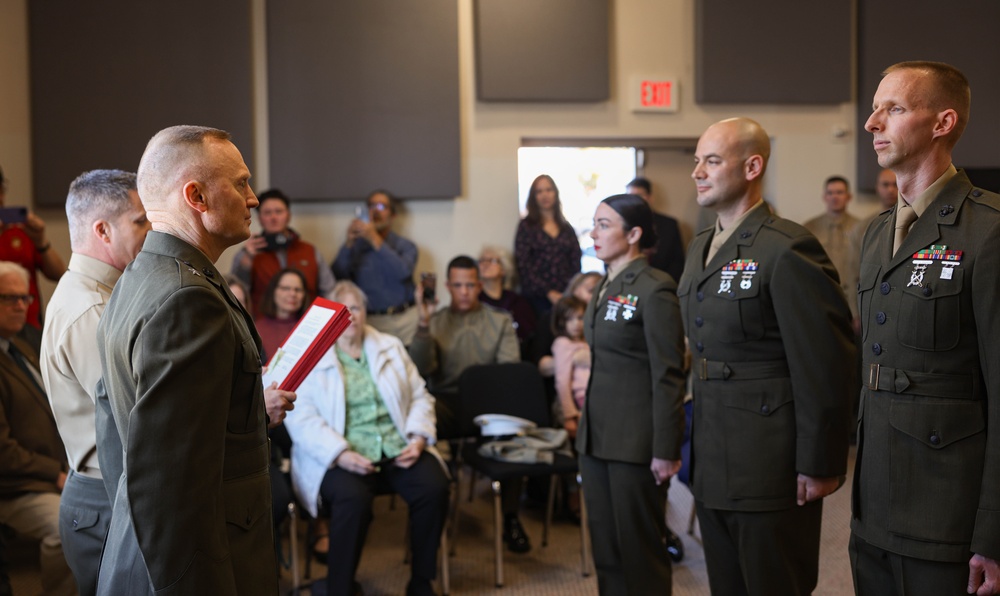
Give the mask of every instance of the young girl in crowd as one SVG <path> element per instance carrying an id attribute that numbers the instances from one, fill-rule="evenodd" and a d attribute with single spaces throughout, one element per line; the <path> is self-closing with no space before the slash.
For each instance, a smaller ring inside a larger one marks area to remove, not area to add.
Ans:
<path id="1" fill-rule="evenodd" d="M 556 336 L 552 346 L 555 374 L 555 385 L 564 426 L 571 437 L 575 437 L 581 409 L 586 395 L 591 363 L 590 349 L 584 338 L 584 312 L 587 304 L 573 295 L 566 295 L 554 305 L 552 321 L 553 331 Z"/>

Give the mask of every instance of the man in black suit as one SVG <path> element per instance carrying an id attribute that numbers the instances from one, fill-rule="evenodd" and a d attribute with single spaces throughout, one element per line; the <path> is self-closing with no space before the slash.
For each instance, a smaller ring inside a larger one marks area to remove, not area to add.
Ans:
<path id="1" fill-rule="evenodd" d="M 657 245 L 647 255 L 649 265 L 668 273 L 675 281 L 679 280 L 684 268 L 685 255 L 677 220 L 672 217 L 653 211 L 654 226 L 658 239 Z M 642 197 L 652 208 L 652 184 L 647 178 L 637 177 L 627 184 L 627 193 Z"/>

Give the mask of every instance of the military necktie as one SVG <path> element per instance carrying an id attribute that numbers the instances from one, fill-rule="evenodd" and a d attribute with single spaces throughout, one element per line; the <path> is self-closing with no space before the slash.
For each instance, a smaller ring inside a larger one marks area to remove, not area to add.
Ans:
<path id="1" fill-rule="evenodd" d="M 897 209 L 894 234 L 893 255 L 895 255 L 914 222 L 917 220 L 917 215 L 912 207 L 908 204 L 904 203 L 902 207 Z"/>

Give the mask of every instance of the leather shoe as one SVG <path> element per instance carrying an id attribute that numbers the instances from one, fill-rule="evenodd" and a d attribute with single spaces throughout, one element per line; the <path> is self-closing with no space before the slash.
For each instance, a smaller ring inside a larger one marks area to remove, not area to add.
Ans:
<path id="1" fill-rule="evenodd" d="M 517 553 L 525 553 L 531 551 L 531 546 L 530 541 L 526 533 L 517 516 L 508 516 L 504 522 L 504 526 L 503 539 L 507 544 L 508 549 L 512 552 Z"/>
<path id="2" fill-rule="evenodd" d="M 678 535 L 668 528 L 668 536 L 666 540 L 666 549 L 671 560 L 675 563 L 680 563 L 684 557 L 684 549 L 682 541 Z"/>

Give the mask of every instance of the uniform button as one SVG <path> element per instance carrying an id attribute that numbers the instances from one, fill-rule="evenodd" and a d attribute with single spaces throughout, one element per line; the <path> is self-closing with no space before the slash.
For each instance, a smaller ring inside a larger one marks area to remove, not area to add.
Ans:
<path id="1" fill-rule="evenodd" d="M 704 297 L 704 293 L 702 291 L 698 291 L 696 295 L 696 297 L 699 302 L 703 301 Z"/>
<path id="2" fill-rule="evenodd" d="M 933 445 L 935 445 L 935 446 L 940 444 L 940 438 L 938 434 L 931 434 L 929 438 L 929 442 Z"/>
<path id="3" fill-rule="evenodd" d="M 699 316 L 698 315 L 695 319 L 695 325 L 698 327 L 702 327 L 704 323 L 704 321 L 703 317 Z"/>
<path id="4" fill-rule="evenodd" d="M 924 287 L 922 291 L 923 295 L 927 297 L 931 296 L 933 290 L 929 287 Z"/>
<path id="5" fill-rule="evenodd" d="M 769 414 L 770 410 L 769 405 L 765 404 L 761 406 L 760 411 L 763 414 Z"/>
<path id="6" fill-rule="evenodd" d="M 876 315 L 876 320 L 879 325 L 884 324 L 887 318 L 885 313 L 883 312 L 878 312 Z"/>
<path id="7" fill-rule="evenodd" d="M 703 352 L 704 351 L 704 347 L 703 343 L 699 341 L 699 342 L 696 343 L 696 348 L 699 352 Z"/>
<path id="8" fill-rule="evenodd" d="M 210 269 L 206 267 L 207 268 L 203 268 L 203 273 L 209 278 L 214 278 L 214 272 Z"/>
<path id="9" fill-rule="evenodd" d="M 77 528 L 79 523 L 78 520 L 74 519 L 72 522 L 72 526 L 75 528 Z"/>
<path id="10" fill-rule="evenodd" d="M 872 346 L 872 351 L 876 356 L 881 354 L 882 350 L 882 348 L 880 344 L 875 342 Z"/>
<path id="11" fill-rule="evenodd" d="M 891 285 L 887 282 L 883 282 L 880 287 L 880 290 L 883 295 L 886 295 L 890 293 L 891 289 Z"/>
<path id="12" fill-rule="evenodd" d="M 972 196 L 977 197 L 977 198 L 982 196 L 983 192 L 978 189 L 974 189 L 972 193 Z"/>

